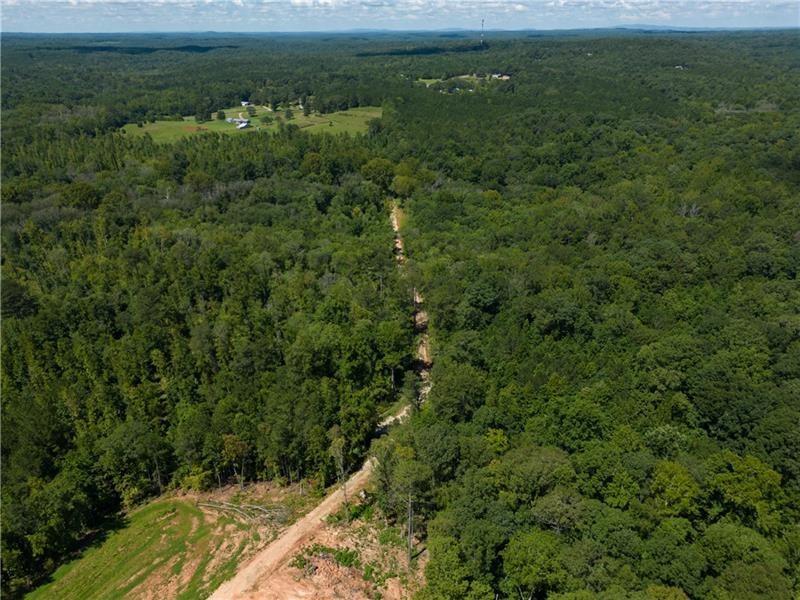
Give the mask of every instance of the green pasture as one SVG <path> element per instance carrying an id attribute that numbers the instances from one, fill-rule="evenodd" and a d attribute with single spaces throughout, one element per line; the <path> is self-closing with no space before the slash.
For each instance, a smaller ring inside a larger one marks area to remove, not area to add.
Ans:
<path id="1" fill-rule="evenodd" d="M 156 580 L 163 581 L 170 574 L 174 575 L 174 597 L 184 599 L 204 598 L 234 573 L 241 553 L 248 544 L 252 536 L 248 536 L 226 560 L 212 568 L 210 564 L 216 550 L 226 540 L 223 530 L 226 525 L 244 526 L 222 516 L 214 523 L 209 523 L 199 509 L 187 502 L 175 500 L 154 502 L 131 514 L 123 528 L 110 533 L 106 539 L 86 551 L 78 558 L 65 564 L 53 574 L 51 581 L 25 597 L 30 600 L 49 599 L 69 600 L 112 599 L 125 597 L 135 590 L 136 595 L 146 590 L 152 591 L 153 580 L 147 581 L 154 572 L 162 570 Z M 177 576 L 187 564 L 192 571 L 188 580 Z M 135 589 L 144 583 L 144 588 Z"/>
<path id="2" fill-rule="evenodd" d="M 240 135 L 255 131 L 277 131 L 279 127 L 279 118 L 286 124 L 293 124 L 306 131 L 317 133 L 346 133 L 351 134 L 366 133 L 369 120 L 381 117 L 382 111 L 381 107 L 360 107 L 323 115 L 316 113 L 305 116 L 300 109 L 292 108 L 293 118 L 286 121 L 283 109 L 272 113 L 262 106 L 256 106 L 256 116 L 250 117 L 242 106 L 224 109 L 226 117 L 238 117 L 240 112 L 244 118 L 250 118 L 250 127 L 240 130 L 233 124 L 215 118 L 201 123 L 196 122 L 194 117 L 186 117 L 181 121 L 160 120 L 150 123 L 146 123 L 141 127 L 134 123 L 123 126 L 123 132 L 132 135 L 150 134 L 154 141 L 161 143 L 170 143 L 190 135 L 208 132 L 213 132 L 236 135 Z M 273 119 L 272 123 L 264 124 L 260 120 L 263 115 L 270 115 Z"/>

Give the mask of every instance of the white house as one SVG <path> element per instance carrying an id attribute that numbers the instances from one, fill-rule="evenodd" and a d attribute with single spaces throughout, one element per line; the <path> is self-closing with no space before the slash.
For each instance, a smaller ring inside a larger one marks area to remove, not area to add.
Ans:
<path id="1" fill-rule="evenodd" d="M 243 121 L 243 122 L 238 123 L 236 128 L 239 129 L 243 129 L 249 127 L 249 122 L 247 121 Z"/>
<path id="2" fill-rule="evenodd" d="M 244 107 L 249 106 L 251 103 L 248 101 L 241 101 L 241 106 Z"/>

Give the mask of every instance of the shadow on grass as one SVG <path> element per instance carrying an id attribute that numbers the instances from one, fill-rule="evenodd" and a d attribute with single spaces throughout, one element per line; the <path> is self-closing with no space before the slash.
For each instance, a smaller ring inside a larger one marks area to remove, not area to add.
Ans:
<path id="1" fill-rule="evenodd" d="M 86 534 L 78 543 L 73 553 L 69 556 L 69 561 L 79 557 L 89 549 L 101 545 L 111 534 L 129 525 L 129 518 L 120 512 L 106 517 L 100 525 Z"/>
<path id="2" fill-rule="evenodd" d="M 13 599 L 22 597 L 38 588 L 53 582 L 53 575 L 58 568 L 82 557 L 86 552 L 103 544 L 111 534 L 124 528 L 129 524 L 129 518 L 120 512 L 107 517 L 75 543 L 73 550 L 65 556 L 63 561 L 58 565 L 54 565 L 38 578 L 12 589 L 9 595 L 3 594 L 3 598 Z"/>

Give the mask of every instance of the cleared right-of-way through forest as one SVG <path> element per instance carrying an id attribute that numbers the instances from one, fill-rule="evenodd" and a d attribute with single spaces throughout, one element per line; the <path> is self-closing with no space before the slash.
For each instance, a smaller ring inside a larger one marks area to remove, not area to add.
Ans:
<path id="1" fill-rule="evenodd" d="M 233 578 L 224 583 L 209 597 L 213 600 L 238 600 L 262 598 L 293 598 L 297 596 L 286 578 L 280 576 L 280 570 L 307 545 L 313 542 L 314 538 L 325 526 L 325 519 L 339 510 L 345 501 L 347 494 L 353 496 L 367 485 L 375 465 L 375 458 L 370 458 L 347 481 L 343 487 L 339 487 L 325 498 L 312 510 L 288 528 L 241 567 Z M 431 386 L 430 378 L 431 356 L 427 329 L 428 318 L 423 306 L 424 299 L 420 292 L 414 287 L 413 294 L 415 329 L 418 335 L 415 360 L 420 381 L 418 404 L 424 403 Z M 405 250 L 400 228 L 402 211 L 393 203 L 390 217 L 394 235 L 394 251 L 399 270 L 405 269 Z M 407 417 L 412 407 L 406 405 L 380 421 L 377 431 L 382 431 Z"/>

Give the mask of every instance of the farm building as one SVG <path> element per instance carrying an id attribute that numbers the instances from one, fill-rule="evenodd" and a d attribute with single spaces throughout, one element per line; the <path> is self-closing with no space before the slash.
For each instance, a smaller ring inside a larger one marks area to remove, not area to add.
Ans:
<path id="1" fill-rule="evenodd" d="M 244 107 L 249 106 L 251 103 L 248 101 L 243 101 L 245 100 L 241 101 L 241 106 Z"/>

